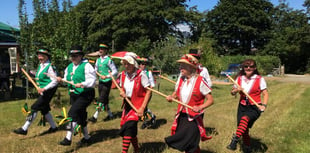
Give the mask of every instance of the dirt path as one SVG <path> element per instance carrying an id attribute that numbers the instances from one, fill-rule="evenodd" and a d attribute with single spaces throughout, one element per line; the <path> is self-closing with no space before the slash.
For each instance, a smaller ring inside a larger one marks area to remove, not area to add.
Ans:
<path id="1" fill-rule="evenodd" d="M 310 75 L 300 75 L 290 74 L 286 74 L 282 77 L 263 77 L 267 79 L 265 80 L 278 80 L 282 82 L 292 82 L 301 83 L 310 84 Z"/>

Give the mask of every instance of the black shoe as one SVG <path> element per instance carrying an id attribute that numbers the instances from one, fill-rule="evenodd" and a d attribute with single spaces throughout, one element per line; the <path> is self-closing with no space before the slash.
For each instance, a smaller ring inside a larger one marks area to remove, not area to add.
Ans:
<path id="1" fill-rule="evenodd" d="M 237 148 L 237 144 L 239 139 L 234 133 L 231 141 L 231 143 L 225 148 L 232 150 L 236 150 Z"/>
<path id="2" fill-rule="evenodd" d="M 45 132 L 48 133 L 53 133 L 57 131 L 59 129 L 57 127 L 53 128 L 51 127 Z"/>
<path id="3" fill-rule="evenodd" d="M 156 123 L 156 116 L 154 115 L 151 119 L 151 125 L 155 125 Z"/>
<path id="4" fill-rule="evenodd" d="M 53 133 L 57 131 L 59 129 L 56 127 L 54 128 L 50 127 L 49 129 L 40 134 L 40 136 L 47 134 Z"/>
<path id="5" fill-rule="evenodd" d="M 244 153 L 251 153 L 252 151 L 252 150 L 251 146 L 248 146 L 244 145 L 242 149 Z"/>
<path id="6" fill-rule="evenodd" d="M 106 121 L 113 120 L 114 118 L 114 116 L 109 116 L 109 115 L 103 120 Z"/>
<path id="7" fill-rule="evenodd" d="M 18 129 L 13 130 L 14 133 L 22 135 L 27 135 L 27 131 L 23 130 L 22 128 L 18 128 Z"/>
<path id="8" fill-rule="evenodd" d="M 143 123 L 140 128 L 143 129 L 144 129 L 148 126 L 146 121 L 144 122 Z"/>
<path id="9" fill-rule="evenodd" d="M 90 143 L 90 138 L 88 139 L 82 138 L 78 143 L 77 141 L 77 145 L 82 146 L 91 144 Z"/>
<path id="10" fill-rule="evenodd" d="M 96 123 L 97 121 L 97 119 L 93 117 L 92 117 L 87 120 L 93 123 Z"/>
<path id="11" fill-rule="evenodd" d="M 72 145 L 71 144 L 71 141 L 66 138 L 63 139 L 63 140 L 59 142 L 59 145 L 68 146 Z"/>

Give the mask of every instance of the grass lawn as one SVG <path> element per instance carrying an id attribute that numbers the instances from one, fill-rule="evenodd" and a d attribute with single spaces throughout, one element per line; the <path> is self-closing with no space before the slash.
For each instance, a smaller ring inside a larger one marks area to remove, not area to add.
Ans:
<path id="1" fill-rule="evenodd" d="M 0 152 L 3 153 L 61 153 L 65 152 L 116 153 L 121 152 L 122 140 L 117 133 L 120 126 L 121 104 L 121 98 L 117 95 L 120 93 L 116 89 L 111 91 L 110 98 L 110 105 L 111 109 L 117 118 L 113 120 L 105 122 L 101 120 L 106 117 L 107 113 L 103 111 L 100 115 L 96 124 L 89 123 L 88 126 L 93 142 L 90 146 L 79 148 L 74 144 L 83 137 L 78 136 L 74 136 L 72 145 L 66 147 L 58 145 L 58 142 L 62 140 L 66 134 L 66 130 L 60 130 L 55 133 L 41 136 L 39 134 L 48 129 L 49 125 L 45 127 L 37 126 L 41 115 L 39 115 L 29 129 L 27 137 L 14 134 L 11 130 L 21 127 L 25 121 L 25 116 L 21 113 L 21 109 L 26 101 L 30 107 L 35 99 L 0 102 L 0 107 Z M 268 81 L 268 89 L 270 97 L 267 109 L 256 122 L 250 131 L 251 141 L 255 152 L 284 153 L 306 153 L 310 152 L 310 105 L 308 104 L 310 97 L 310 86 L 306 84 L 290 83 L 285 83 L 274 81 Z M 233 152 L 226 149 L 232 135 L 236 129 L 236 115 L 238 98 L 230 95 L 231 86 L 223 85 L 214 85 L 212 93 L 214 98 L 214 105 L 205 110 L 205 115 L 204 120 L 206 131 L 214 137 L 210 141 L 200 143 L 200 147 L 203 153 L 218 153 Z M 153 93 L 152 101 L 150 102 L 149 107 L 157 116 L 157 123 L 153 128 L 147 129 L 139 129 L 138 132 L 139 145 L 141 146 L 141 152 L 150 153 L 178 153 L 178 151 L 167 147 L 163 139 L 170 135 L 170 128 L 172 124 L 177 107 L 177 103 L 169 103 L 162 97 Z M 61 115 L 61 105 L 65 106 L 69 111 L 69 106 L 67 105 L 68 97 L 65 89 L 59 88 L 60 96 L 59 101 L 55 95 L 52 104 L 52 115 Z M 171 83 L 161 80 L 160 91 L 166 94 L 171 94 L 174 87 Z M 88 106 L 88 116 L 90 117 L 95 111 L 95 105 Z M 241 152 L 238 144 L 238 148 L 235 152 Z M 129 152 L 134 152 L 131 145 Z M 138 125 L 140 128 L 141 122 Z"/>

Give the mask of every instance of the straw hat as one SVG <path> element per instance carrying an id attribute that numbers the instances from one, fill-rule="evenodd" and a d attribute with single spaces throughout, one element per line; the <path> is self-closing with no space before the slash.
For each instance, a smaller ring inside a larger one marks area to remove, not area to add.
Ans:
<path id="1" fill-rule="evenodd" d="M 137 56 L 138 57 L 135 53 L 131 52 L 127 52 L 123 58 L 122 59 L 121 63 L 123 64 L 123 60 L 126 60 L 129 64 L 133 65 L 137 68 L 139 68 L 139 66 L 136 60 L 137 60 Z"/>
<path id="2" fill-rule="evenodd" d="M 195 68 L 197 67 L 198 61 L 195 57 L 190 54 L 186 54 L 182 56 L 181 59 L 177 60 L 178 63 L 184 63 L 189 65 Z"/>

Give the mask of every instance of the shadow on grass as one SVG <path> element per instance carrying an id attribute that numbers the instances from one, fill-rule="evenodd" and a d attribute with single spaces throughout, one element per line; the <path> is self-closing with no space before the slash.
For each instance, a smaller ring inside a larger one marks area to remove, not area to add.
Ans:
<path id="1" fill-rule="evenodd" d="M 217 130 L 215 128 L 211 127 L 205 127 L 206 133 L 208 135 L 218 135 L 219 134 Z"/>
<path id="2" fill-rule="evenodd" d="M 261 139 L 257 138 L 255 138 L 251 137 L 251 144 L 252 152 L 263 153 L 267 152 L 268 148 L 267 145 L 261 142 Z M 241 148 L 243 149 L 241 150 L 245 152 L 245 148 Z"/>
<path id="3" fill-rule="evenodd" d="M 102 130 L 94 131 L 90 133 L 91 138 L 89 143 L 88 144 L 80 145 L 75 145 L 75 147 L 69 150 L 65 151 L 65 153 L 69 153 L 78 151 L 81 148 L 90 146 L 96 143 L 102 142 L 102 141 L 115 138 L 120 137 L 118 133 L 119 131 L 119 129 L 110 129 L 108 130 Z"/>
<path id="4" fill-rule="evenodd" d="M 91 144 L 93 144 L 104 141 L 105 140 L 116 138 L 120 137 L 118 133 L 119 133 L 119 129 L 100 129 L 102 130 L 93 131 L 90 133 L 91 137 Z"/>
<path id="5" fill-rule="evenodd" d="M 167 147 L 165 143 L 163 142 L 150 142 L 146 143 L 142 143 L 140 147 L 141 147 L 140 152 L 143 153 L 159 153 L 163 152 L 166 148 Z"/>
<path id="6" fill-rule="evenodd" d="M 121 118 L 122 114 L 122 111 L 116 111 L 118 112 L 113 112 L 113 115 L 114 119 Z"/>
<path id="7" fill-rule="evenodd" d="M 214 152 L 213 152 L 205 150 L 201 150 L 201 153 L 216 153 Z"/>
<path id="8" fill-rule="evenodd" d="M 157 129 L 161 126 L 167 123 L 167 120 L 165 119 L 156 119 L 156 120 L 155 124 L 147 128 L 150 129 Z"/>

